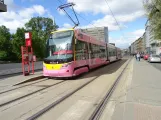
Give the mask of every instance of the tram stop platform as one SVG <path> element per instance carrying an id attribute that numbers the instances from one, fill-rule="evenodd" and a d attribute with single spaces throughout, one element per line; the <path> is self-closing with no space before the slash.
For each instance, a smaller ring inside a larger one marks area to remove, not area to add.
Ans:
<path id="1" fill-rule="evenodd" d="M 42 71 L 38 71 L 40 72 L 35 72 L 33 75 L 32 73 L 27 76 L 21 75 L 11 76 L 4 78 L 0 79 L 0 90 L 6 89 L 6 88 L 20 84 L 30 81 L 33 81 L 38 79 L 43 78 L 43 76 Z"/>
<path id="2" fill-rule="evenodd" d="M 141 62 L 137 61 L 133 58 L 131 62 L 120 80 L 119 84 L 118 85 L 112 95 L 110 100 L 107 105 L 104 111 L 100 120 L 161 120 L 161 71 L 152 66 L 151 64 L 156 64 L 154 63 L 149 63 L 141 58 Z"/>

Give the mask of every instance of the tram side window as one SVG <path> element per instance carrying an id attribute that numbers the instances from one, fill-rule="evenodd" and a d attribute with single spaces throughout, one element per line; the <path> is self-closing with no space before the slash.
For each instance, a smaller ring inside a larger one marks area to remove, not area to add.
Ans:
<path id="1" fill-rule="evenodd" d="M 116 56 L 116 50 L 112 48 L 109 48 L 109 56 L 111 57 L 112 56 Z"/>
<path id="2" fill-rule="evenodd" d="M 90 44 L 90 49 L 92 52 L 91 51 L 91 56 L 92 58 L 96 58 L 100 57 L 100 52 L 101 54 L 100 47 L 99 46 L 94 44 Z"/>
<path id="3" fill-rule="evenodd" d="M 82 60 L 87 59 L 87 43 L 83 42 L 84 41 L 77 40 L 77 45 L 76 43 L 75 48 L 76 60 Z"/>
<path id="4" fill-rule="evenodd" d="M 106 57 L 106 52 L 105 54 L 106 50 L 105 52 L 105 47 L 103 46 L 99 46 L 100 48 L 100 58 L 102 58 Z"/>

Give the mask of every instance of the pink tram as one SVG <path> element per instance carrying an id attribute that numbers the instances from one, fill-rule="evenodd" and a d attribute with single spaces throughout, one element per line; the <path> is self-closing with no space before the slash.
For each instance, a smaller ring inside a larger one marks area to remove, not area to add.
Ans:
<path id="1" fill-rule="evenodd" d="M 121 59 L 121 50 L 118 48 L 110 44 L 108 44 L 102 41 L 99 41 L 92 37 L 86 34 L 81 32 L 80 30 L 69 29 L 67 30 L 61 30 L 52 32 L 52 33 L 46 44 L 46 48 L 47 56 L 44 60 L 43 65 L 43 75 L 47 77 L 71 77 L 76 76 L 82 73 L 87 72 L 91 69 L 107 64 L 110 62 L 117 61 L 115 60 Z"/>

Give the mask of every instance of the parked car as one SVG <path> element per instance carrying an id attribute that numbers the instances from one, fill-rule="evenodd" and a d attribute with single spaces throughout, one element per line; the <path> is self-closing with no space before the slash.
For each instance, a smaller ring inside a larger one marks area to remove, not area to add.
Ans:
<path id="1" fill-rule="evenodd" d="M 161 62 L 161 57 L 158 55 L 153 54 L 149 56 L 148 61 L 149 62 Z"/>
<path id="2" fill-rule="evenodd" d="M 148 60 L 149 56 L 149 54 L 145 54 L 143 58 L 145 59 L 143 60 Z"/>

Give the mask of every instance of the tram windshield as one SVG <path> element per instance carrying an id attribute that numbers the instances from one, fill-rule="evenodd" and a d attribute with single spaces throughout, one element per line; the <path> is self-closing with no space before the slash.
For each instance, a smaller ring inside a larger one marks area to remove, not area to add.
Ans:
<path id="1" fill-rule="evenodd" d="M 52 34 L 51 35 L 47 42 L 47 57 L 44 59 L 49 60 L 50 60 L 54 62 L 60 62 L 58 63 L 63 62 L 61 63 L 65 62 L 68 62 L 73 60 L 73 51 L 72 42 L 73 36 L 73 32 L 71 29 L 70 31 L 56 32 Z"/>

